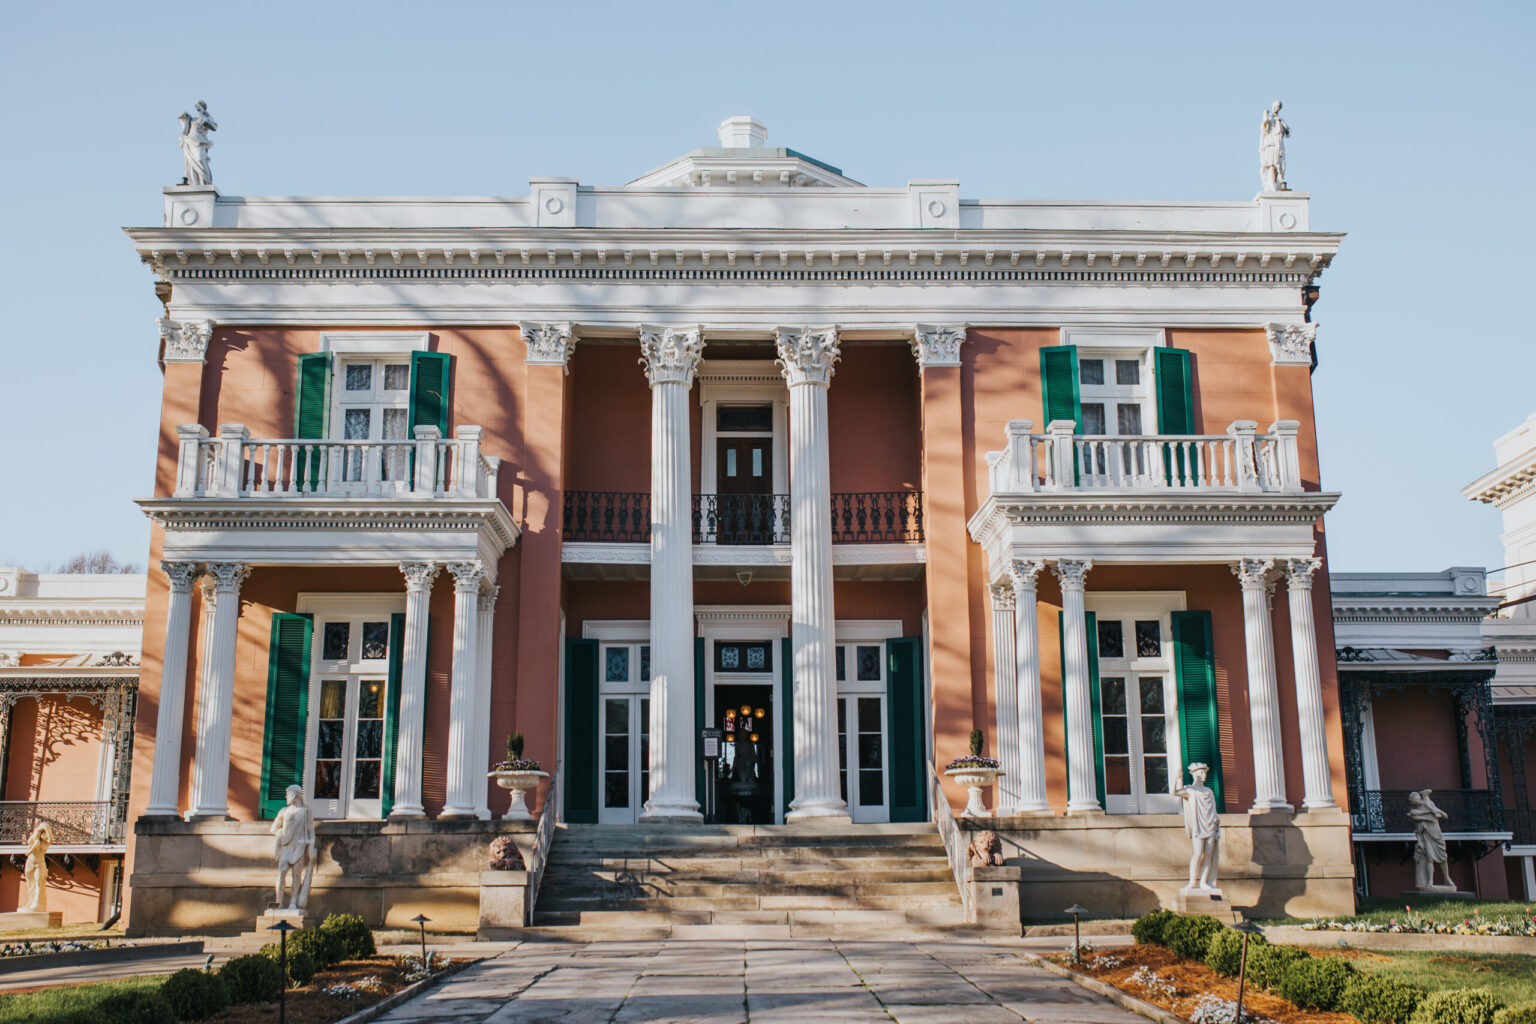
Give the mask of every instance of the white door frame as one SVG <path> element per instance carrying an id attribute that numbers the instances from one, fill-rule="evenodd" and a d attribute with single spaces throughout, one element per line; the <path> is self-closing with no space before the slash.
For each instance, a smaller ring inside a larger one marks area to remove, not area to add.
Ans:
<path id="1" fill-rule="evenodd" d="M 853 700 L 861 696 L 878 696 L 881 701 L 881 745 L 883 768 L 882 800 L 880 805 L 863 805 L 857 800 L 856 717 L 852 714 L 845 716 L 845 725 L 850 727 L 849 763 L 848 808 L 855 823 L 888 822 L 890 813 L 889 795 L 893 769 L 889 731 L 889 686 L 886 641 L 903 636 L 903 625 L 901 620 L 837 620 L 835 627 L 836 646 L 850 648 L 845 657 L 845 679 L 836 682 L 837 698 Z M 878 680 L 861 682 L 856 679 L 855 647 L 876 644 L 880 647 L 880 676 Z"/>
<path id="2" fill-rule="evenodd" d="M 643 678 L 640 666 L 640 648 L 650 644 L 650 621 L 642 619 L 625 620 L 590 620 L 583 623 L 582 637 L 598 642 L 597 666 L 598 706 L 597 735 L 591 738 L 598 746 L 598 774 L 597 811 L 600 824 L 635 823 L 642 812 L 648 795 L 642 791 L 641 780 L 648 766 L 642 764 L 643 750 L 642 736 L 648 732 L 648 722 L 641 722 L 645 699 L 650 699 L 650 682 Z M 608 813 L 605 822 L 606 750 L 605 701 L 621 698 L 630 700 L 630 804 L 628 814 Z M 634 652 L 630 667 L 631 680 L 608 683 L 604 644 L 633 646 Z"/>

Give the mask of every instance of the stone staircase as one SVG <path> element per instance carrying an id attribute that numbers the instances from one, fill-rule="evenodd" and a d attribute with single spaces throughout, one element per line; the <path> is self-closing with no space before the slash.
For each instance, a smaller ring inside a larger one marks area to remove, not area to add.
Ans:
<path id="1" fill-rule="evenodd" d="M 606 826 L 562 824 L 558 827 L 538 897 L 530 937 L 585 940 L 612 938 L 739 938 L 935 936 L 970 930 L 940 837 L 931 825 L 660 825 Z"/>

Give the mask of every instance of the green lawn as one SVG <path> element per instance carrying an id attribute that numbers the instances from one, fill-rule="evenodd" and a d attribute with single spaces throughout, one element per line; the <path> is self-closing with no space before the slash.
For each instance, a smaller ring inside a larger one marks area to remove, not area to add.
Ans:
<path id="1" fill-rule="evenodd" d="M 61 987 L 20 994 L 0 994 L 0 1024 L 53 1024 L 67 1019 L 72 1015 L 91 1012 L 102 999 L 115 993 L 133 989 L 157 989 L 164 981 L 166 976 L 146 976 L 80 985 Z"/>
<path id="2" fill-rule="evenodd" d="M 1385 925 L 1395 919 L 1401 921 L 1410 907 L 1412 915 L 1441 923 L 1452 924 L 1478 918 L 1488 921 L 1507 919 L 1528 919 L 1536 910 L 1536 904 L 1520 901 L 1505 901 L 1425 900 L 1421 902 L 1408 898 L 1368 898 L 1360 901 L 1358 913 L 1353 916 L 1341 916 L 1333 920 L 1362 922 Z M 1309 922 L 1311 918 L 1280 918 L 1259 923 L 1264 924 L 1299 924 Z"/>
<path id="3" fill-rule="evenodd" d="M 1453 951 L 1356 951 L 1350 962 L 1360 971 L 1414 984 L 1430 991 L 1447 988 L 1478 987 L 1486 988 L 1507 1005 L 1536 1002 L 1536 957 L 1517 954 L 1476 953 Z M 1336 951 L 1319 949 L 1319 954 L 1328 955 Z"/>

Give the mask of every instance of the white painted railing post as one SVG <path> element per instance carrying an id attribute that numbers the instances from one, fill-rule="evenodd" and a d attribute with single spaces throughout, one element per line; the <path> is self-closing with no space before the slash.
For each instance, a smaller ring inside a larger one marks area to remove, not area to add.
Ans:
<path id="1" fill-rule="evenodd" d="M 1291 420 L 1281 420 L 1270 424 L 1269 432 L 1275 439 L 1278 472 L 1279 478 L 1276 482 L 1283 493 L 1298 493 L 1302 490 L 1299 460 L 1299 421 Z"/>
<path id="2" fill-rule="evenodd" d="M 438 445 L 442 433 L 436 425 L 417 425 L 413 431 L 416 450 L 414 473 L 413 490 L 418 497 L 431 497 L 435 494 Z"/>
<path id="3" fill-rule="evenodd" d="M 1051 473 L 1048 479 L 1047 489 L 1057 490 L 1074 488 L 1076 484 L 1074 442 L 1073 438 L 1076 425 L 1074 421 L 1055 420 L 1048 423 L 1047 430 L 1051 440 L 1053 453 Z"/>
<path id="4" fill-rule="evenodd" d="M 203 456 L 202 442 L 208 438 L 208 431 L 199 424 L 182 424 L 177 427 L 179 445 L 175 497 L 198 497 L 201 461 Z"/>
<path id="5" fill-rule="evenodd" d="M 243 464 L 242 457 L 242 447 L 251 435 L 243 423 L 220 424 L 219 431 L 219 453 L 215 468 L 214 480 L 210 482 L 210 492 L 219 497 L 239 497 Z"/>
<path id="6" fill-rule="evenodd" d="M 1257 422 L 1249 420 L 1234 421 L 1227 429 L 1227 433 L 1234 439 L 1234 456 L 1236 464 L 1236 481 L 1239 492 L 1250 493 L 1259 491 L 1259 478 L 1256 460 L 1255 441 Z"/>
<path id="7" fill-rule="evenodd" d="M 455 445 L 457 459 L 456 474 L 456 492 L 458 496 L 468 498 L 476 497 L 478 493 L 481 468 L 480 447 L 482 426 L 461 426 L 456 429 L 455 438 L 462 443 Z"/>
<path id="8" fill-rule="evenodd" d="M 483 481 L 484 480 L 483 492 L 475 496 L 493 499 L 498 498 L 498 478 L 501 459 L 496 456 L 482 456 L 484 463 Z"/>
<path id="9" fill-rule="evenodd" d="M 1009 492 L 1033 492 L 1036 488 L 1031 437 L 1032 421 L 1024 419 L 1008 421 L 1006 428 L 1007 443 L 1003 465 Z"/>

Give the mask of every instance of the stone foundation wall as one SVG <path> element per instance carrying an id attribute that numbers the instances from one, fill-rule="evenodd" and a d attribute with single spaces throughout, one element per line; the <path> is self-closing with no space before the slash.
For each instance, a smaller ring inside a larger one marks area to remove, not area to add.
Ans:
<path id="1" fill-rule="evenodd" d="M 488 866 L 490 841 L 502 834 L 515 834 L 526 861 L 534 846 L 533 822 L 425 821 L 339 821 L 317 823 L 320 854 L 307 909 L 318 918 L 331 913 L 356 913 L 373 927 L 416 929 L 410 919 L 421 913 L 431 918 L 431 930 L 473 934 L 479 925 L 480 875 Z M 128 935 L 137 936 L 169 934 L 236 934 L 250 929 L 257 915 L 274 900 L 275 856 L 269 822 L 192 822 L 144 818 L 136 824 Z"/>
<path id="2" fill-rule="evenodd" d="M 989 828 L 999 834 L 1007 864 L 1022 868 L 1020 906 L 1025 920 L 1061 918 L 1066 907 L 1078 902 L 1098 916 L 1130 918 L 1160 907 L 1175 909 L 1178 890 L 1187 883 L 1190 844 L 1180 815 L 1097 815 L 1080 817 L 1018 817 L 979 821 L 962 819 L 962 828 L 971 831 Z M 1259 917 L 1331 915 L 1354 913 L 1353 875 L 1348 815 L 1339 812 L 1288 815 L 1221 814 L 1222 838 L 1218 883 L 1236 911 Z"/>

